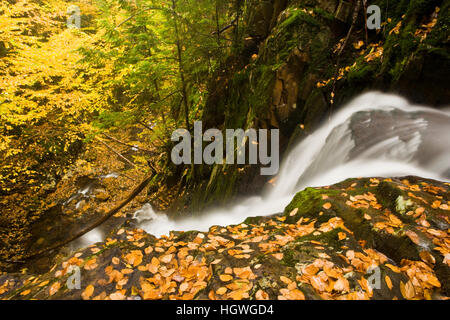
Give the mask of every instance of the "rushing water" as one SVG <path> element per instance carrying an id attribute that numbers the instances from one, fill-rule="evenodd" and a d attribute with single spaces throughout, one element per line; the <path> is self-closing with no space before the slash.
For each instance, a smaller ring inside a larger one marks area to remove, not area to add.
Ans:
<path id="1" fill-rule="evenodd" d="M 408 101 L 398 96 L 376 92 L 360 95 L 334 115 L 332 119 L 302 141 L 288 153 L 282 164 L 279 173 L 271 190 L 267 190 L 257 197 L 252 197 L 230 206 L 211 210 L 196 217 L 172 220 L 164 214 L 155 213 L 149 203 L 134 214 L 141 228 L 157 236 L 168 233 L 172 230 L 180 231 L 193 230 L 207 231 L 212 225 L 228 225 L 242 222 L 246 217 L 268 215 L 283 211 L 295 193 L 307 187 L 329 185 L 353 177 L 364 177 L 377 176 L 381 177 L 413 175 L 445 181 L 450 180 L 450 110 L 440 111 L 425 107 L 410 105 Z"/>

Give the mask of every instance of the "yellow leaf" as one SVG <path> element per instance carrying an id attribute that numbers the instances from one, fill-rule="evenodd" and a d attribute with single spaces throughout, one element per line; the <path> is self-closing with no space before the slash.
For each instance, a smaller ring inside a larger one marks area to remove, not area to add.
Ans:
<path id="1" fill-rule="evenodd" d="M 400 273 L 401 272 L 400 268 L 397 267 L 391 264 L 385 264 L 385 266 L 389 268 L 393 271 L 397 273 Z"/>
<path id="2" fill-rule="evenodd" d="M 387 285 L 390 290 L 393 288 L 392 282 L 389 276 L 386 275 L 385 277 L 385 281 Z"/>
<path id="3" fill-rule="evenodd" d="M 413 284 L 412 285 L 411 281 L 409 281 L 405 284 L 402 282 L 400 282 L 400 290 L 402 294 L 405 299 L 410 299 L 414 298 L 415 294 L 415 292 Z"/>
<path id="4" fill-rule="evenodd" d="M 51 296 L 53 295 L 60 289 L 61 285 L 59 282 L 55 282 L 49 289 L 49 295 Z"/>
<path id="5" fill-rule="evenodd" d="M 32 291 L 28 289 L 29 290 L 26 290 L 20 293 L 21 296 L 29 295 L 28 294 Z"/>
<path id="6" fill-rule="evenodd" d="M 42 287 L 48 284 L 50 282 L 47 280 L 45 281 L 44 281 L 37 286 Z"/>

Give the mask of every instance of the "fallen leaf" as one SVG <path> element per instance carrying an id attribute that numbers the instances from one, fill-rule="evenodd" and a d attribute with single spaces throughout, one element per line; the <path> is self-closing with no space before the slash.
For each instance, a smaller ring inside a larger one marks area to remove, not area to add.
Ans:
<path id="1" fill-rule="evenodd" d="M 284 255 L 283 253 L 275 253 L 277 254 L 272 254 L 272 256 L 276 258 L 278 260 L 282 260 Z"/>
<path id="2" fill-rule="evenodd" d="M 411 281 L 409 281 L 405 284 L 402 282 L 400 282 L 400 290 L 402 294 L 405 299 L 410 299 L 414 298 L 415 294 L 415 292 L 413 284 L 412 285 Z"/>
<path id="3" fill-rule="evenodd" d="M 55 282 L 49 289 L 49 295 L 51 296 L 55 294 L 61 287 L 61 284 L 59 282 Z"/>
<path id="4" fill-rule="evenodd" d="M 94 286 L 92 285 L 88 285 L 84 291 L 82 292 L 81 296 L 83 300 L 88 300 L 92 295 L 94 291 Z"/>
<path id="5" fill-rule="evenodd" d="M 23 291 L 19 294 L 22 296 L 28 295 L 31 291 L 30 289 Z"/>
<path id="6" fill-rule="evenodd" d="M 417 234 L 414 232 L 410 230 L 408 230 L 404 233 L 411 239 L 411 241 L 414 243 L 418 245 L 420 242 L 420 240 Z"/>
<path id="7" fill-rule="evenodd" d="M 228 289 L 225 287 L 219 287 L 221 288 L 217 289 L 216 294 L 221 295 L 225 294 L 226 293 Z"/>
<path id="8" fill-rule="evenodd" d="M 289 215 L 291 216 L 295 216 L 297 213 L 299 209 L 297 208 L 296 208 L 292 210 Z"/>
<path id="9" fill-rule="evenodd" d="M 234 278 L 230 275 L 226 274 L 223 274 L 219 276 L 220 280 L 224 282 L 227 282 L 233 279 Z"/>
<path id="10" fill-rule="evenodd" d="M 322 207 L 327 210 L 331 208 L 332 204 L 331 206 L 331 203 L 328 202 L 324 204 L 323 205 Z"/>
<path id="11" fill-rule="evenodd" d="M 393 287 L 392 282 L 389 276 L 386 275 L 385 277 L 385 281 L 389 289 L 392 290 Z"/>
<path id="12" fill-rule="evenodd" d="M 421 251 L 419 255 L 422 260 L 423 261 L 430 264 L 435 264 L 436 261 L 435 260 L 434 256 L 429 252 L 425 250 L 423 251 Z"/>
<path id="13" fill-rule="evenodd" d="M 258 300 L 269 300 L 269 295 L 264 291 L 260 289 L 256 292 L 255 297 Z"/>

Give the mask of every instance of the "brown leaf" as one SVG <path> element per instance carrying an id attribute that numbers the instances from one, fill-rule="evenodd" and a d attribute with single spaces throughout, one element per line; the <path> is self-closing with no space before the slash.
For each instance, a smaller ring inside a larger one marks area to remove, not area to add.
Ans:
<path id="1" fill-rule="evenodd" d="M 420 242 L 420 240 L 417 234 L 414 232 L 410 230 L 408 230 L 404 233 L 411 239 L 411 241 L 414 243 L 418 245 Z"/>
<path id="2" fill-rule="evenodd" d="M 421 251 L 419 255 L 422 260 L 423 261 L 430 264 L 435 264 L 435 259 L 433 255 L 429 252 L 425 250 L 423 251 Z"/>

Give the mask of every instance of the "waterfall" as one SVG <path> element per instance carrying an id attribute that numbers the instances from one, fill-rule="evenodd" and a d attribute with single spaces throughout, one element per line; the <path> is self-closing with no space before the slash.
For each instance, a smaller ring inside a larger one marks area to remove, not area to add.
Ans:
<path id="1" fill-rule="evenodd" d="M 181 231 L 194 230 L 207 231 L 212 225 L 227 225 L 241 223 L 246 217 L 269 215 L 283 211 L 294 195 L 306 187 L 313 187 L 333 184 L 349 178 L 362 177 L 386 177 L 412 175 L 444 181 L 450 181 L 450 112 L 409 104 L 407 100 L 395 95 L 376 92 L 370 92 L 359 96 L 345 106 L 320 128 L 304 139 L 287 154 L 272 188 L 262 192 L 261 196 L 251 197 L 229 206 L 210 210 L 198 216 L 172 220 L 165 215 L 154 212 L 150 205 L 146 205 L 135 214 L 141 228 L 156 236 L 167 234 L 171 231 Z"/>

